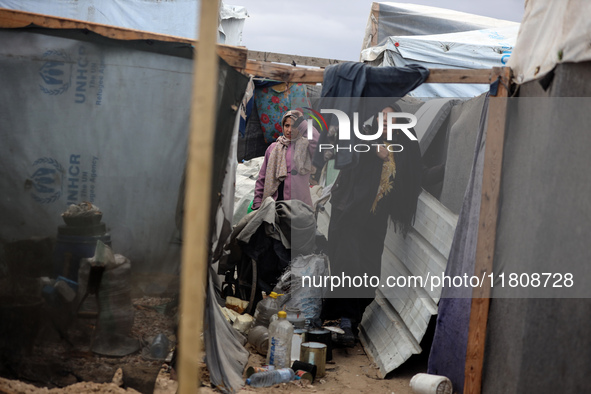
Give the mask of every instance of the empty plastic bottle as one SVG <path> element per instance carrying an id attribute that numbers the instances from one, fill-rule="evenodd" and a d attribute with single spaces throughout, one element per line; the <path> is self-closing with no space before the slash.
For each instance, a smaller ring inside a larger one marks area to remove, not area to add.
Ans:
<path id="1" fill-rule="evenodd" d="M 269 328 L 269 344 L 267 356 L 267 365 L 274 365 L 276 369 L 285 368 L 291 366 L 291 347 L 294 329 L 293 325 L 286 319 L 286 312 L 281 310 L 278 314 L 278 319 L 272 322 Z"/>
<path id="2" fill-rule="evenodd" d="M 269 387 L 278 384 L 288 382 L 297 378 L 294 372 L 291 368 L 282 368 L 275 370 L 255 373 L 245 380 L 247 384 L 253 387 Z"/>
<path id="3" fill-rule="evenodd" d="M 278 299 L 277 301 L 278 294 L 272 291 L 268 296 L 268 297 L 258 303 L 254 316 L 254 327 L 261 325 L 265 327 L 269 327 L 271 316 L 275 315 L 280 310 Z"/>

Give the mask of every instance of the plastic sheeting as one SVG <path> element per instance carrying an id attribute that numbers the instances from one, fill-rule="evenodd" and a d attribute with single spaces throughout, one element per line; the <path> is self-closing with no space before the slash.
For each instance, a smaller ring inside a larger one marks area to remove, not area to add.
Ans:
<path id="1" fill-rule="evenodd" d="M 429 68 L 474 69 L 498 67 L 504 66 L 510 58 L 519 28 L 519 23 L 499 20 L 448 10 L 431 7 L 391 3 L 380 3 L 377 17 L 370 18 L 364 42 L 365 46 L 361 53 L 361 60 L 375 65 L 386 66 L 404 66 L 410 64 L 420 64 Z M 488 84 L 424 84 L 410 94 L 415 97 L 473 97 L 488 91 Z M 377 35 L 378 46 L 370 47 L 368 43 L 371 39 L 372 30 Z"/>
<path id="2" fill-rule="evenodd" d="M 513 114 L 507 124 L 500 190 L 501 205 L 497 225 L 494 270 L 519 273 L 544 272 L 573 273 L 574 286 L 569 289 L 549 287 L 537 290 L 542 299 L 528 299 L 520 297 L 509 299 L 496 299 L 499 287 L 496 282 L 492 295 L 487 328 L 483 372 L 482 393 L 576 393 L 589 392 L 589 377 L 591 373 L 591 336 L 587 328 L 591 323 L 591 300 L 588 294 L 591 273 L 589 266 L 591 255 L 587 240 L 591 229 L 591 184 L 588 172 L 591 162 L 588 149 L 591 145 L 591 137 L 589 133 L 591 96 L 591 63 L 558 65 L 549 92 L 553 99 L 539 99 L 545 94 L 536 80 L 526 84 L 519 89 L 519 105 L 512 105 L 507 113 Z M 582 294 L 575 299 L 561 299 L 561 295 L 576 289 Z M 581 13 L 582 20 L 588 16 Z"/>
<path id="3" fill-rule="evenodd" d="M 233 328 L 224 317 L 219 306 L 211 279 L 214 274 L 210 270 L 210 279 L 207 291 L 206 301 L 204 331 L 204 338 L 206 354 L 206 362 L 212 383 L 223 393 L 233 393 L 238 391 L 244 384 L 242 374 L 248 361 L 249 353 L 243 346 L 246 342 L 246 338 Z"/>
<path id="4" fill-rule="evenodd" d="M 9 241 L 38 236 L 54 235 L 62 221 L 60 214 L 71 204 L 90 200 L 103 211 L 103 219 L 111 233 L 114 251 L 124 255 L 135 263 L 153 265 L 166 265 L 168 261 L 179 261 L 180 246 L 170 247 L 177 235 L 174 219 L 176 198 L 185 160 L 191 90 L 192 60 L 115 46 L 112 41 L 97 36 L 90 42 L 78 40 L 88 36 L 78 32 L 68 33 L 71 38 L 53 37 L 31 32 L 3 30 L 1 34 L 0 62 L 4 77 L 0 100 L 3 104 L 0 110 L 0 166 L 6 170 L 0 181 L 3 196 L 0 202 L 1 217 L 0 238 Z"/>
<path id="5" fill-rule="evenodd" d="M 588 43 L 591 35 L 591 24 L 589 24 L 589 15 L 591 15 L 591 2 L 583 0 L 566 1 L 536 0 L 538 1 L 527 1 L 521 28 L 515 47 L 514 54 L 507 65 L 513 69 L 515 82 L 521 84 L 544 76 L 552 70 L 559 63 L 571 62 L 576 63 L 591 60 L 591 48 Z"/>
<path id="6" fill-rule="evenodd" d="M 139 271 L 176 272 L 180 258 L 180 240 L 175 218 L 177 200 L 186 158 L 192 74 L 192 51 L 189 45 L 137 42 L 120 42 L 77 31 L 52 32 L 69 38 L 40 34 L 37 29 L 19 31 L 0 30 L 0 64 L 4 77 L 0 100 L 4 104 L 0 109 L 0 166 L 6 170 L 0 181 L 2 193 L 0 201 L 0 239 L 7 242 L 39 236 L 53 236 L 62 222 L 60 215 L 70 204 L 86 200 L 94 203 L 101 209 L 112 239 L 113 250 L 128 257 Z M 220 87 L 231 90 L 241 89 L 248 82 L 237 83 L 234 71 L 222 62 L 220 74 Z M 231 103 L 219 111 L 218 118 L 228 119 L 231 131 L 236 113 L 229 107 L 241 101 L 230 96 L 235 93 L 222 90 L 221 97 Z M 225 172 L 227 149 L 218 155 L 224 160 L 215 173 Z M 219 138 L 231 140 L 231 133 L 220 131 Z M 214 190 L 221 190 L 221 180 Z"/>
<path id="7" fill-rule="evenodd" d="M 474 271 L 480 212 L 482 181 L 486 135 L 486 125 L 488 113 L 488 97 L 472 99 L 476 107 L 462 106 L 469 111 L 468 115 L 473 118 L 478 118 L 478 126 L 472 134 L 477 134 L 471 157 L 469 178 L 449 256 L 449 261 L 444 274 L 451 277 L 465 275 L 471 275 Z M 455 392 L 463 392 L 465 366 L 471 306 L 471 295 L 473 291 L 469 288 L 451 286 L 442 290 L 436 329 L 429 358 L 428 373 L 446 376 L 451 380 Z M 479 104 L 484 100 L 483 107 Z M 462 163 L 466 168 L 468 163 Z"/>
<path id="8" fill-rule="evenodd" d="M 375 39 L 376 45 L 383 45 L 389 36 L 412 36 L 442 34 L 471 31 L 493 28 L 497 29 L 514 25 L 514 22 L 506 21 L 457 11 L 434 7 L 413 4 L 385 2 L 381 3 L 373 2 L 372 9 L 379 9 L 377 16 L 370 16 L 366 29 L 363 49 L 370 48 L 374 33 L 378 35 Z"/>
<path id="9" fill-rule="evenodd" d="M 242 163 L 238 164 L 236 171 L 236 179 L 234 199 L 234 208 L 233 225 L 237 224 L 248 212 L 248 208 L 254 197 L 254 192 L 256 181 L 257 180 L 264 157 L 258 157 Z"/>
<path id="10" fill-rule="evenodd" d="M 95 0 L 61 0 L 57 1 L 39 0 L 0 0 L 0 7 L 61 17 L 122 27 L 176 36 L 191 38 L 197 37 L 199 15 L 200 9 L 200 1 L 192 0 L 169 0 L 165 1 L 151 0 L 113 0 L 109 1 Z M 244 7 L 226 5 L 221 2 L 220 7 L 219 43 L 238 46 L 242 44 L 242 31 L 247 12 Z"/>

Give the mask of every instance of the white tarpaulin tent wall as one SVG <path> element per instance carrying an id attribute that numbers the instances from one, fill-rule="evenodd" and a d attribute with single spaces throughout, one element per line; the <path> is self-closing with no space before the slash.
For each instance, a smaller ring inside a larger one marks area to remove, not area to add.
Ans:
<path id="1" fill-rule="evenodd" d="M 591 2 L 579 0 L 564 2 L 559 2 L 548 0 L 527 1 L 520 32 L 515 47 L 515 54 L 507 65 L 512 68 L 516 83 L 521 84 L 536 79 L 541 78 L 553 70 L 558 63 L 577 63 L 591 60 L 591 48 L 588 43 L 591 36 L 591 24 L 589 24 L 588 17 L 591 13 Z"/>
<path id="2" fill-rule="evenodd" d="M 372 10 L 368 23 L 360 60 L 379 66 L 402 66 L 413 63 L 417 63 L 429 68 L 480 69 L 505 66 L 510 58 L 519 28 L 519 23 L 494 19 L 445 9 L 407 4 L 389 3 L 373 3 Z M 423 84 L 410 94 L 415 97 L 473 97 L 488 91 L 488 85 L 450 84 Z"/>
<path id="3" fill-rule="evenodd" d="M 0 8 L 4 8 L 37 13 L 72 19 L 85 21 L 157 33 L 195 39 L 197 35 L 200 0 L 169 0 L 165 1 L 151 0 L 112 0 L 108 1 L 92 0 L 0 0 Z M 218 43 L 237 46 L 242 45 L 242 31 L 247 12 L 244 7 L 226 5 L 220 2 L 220 24 L 218 28 L 219 34 Z"/>

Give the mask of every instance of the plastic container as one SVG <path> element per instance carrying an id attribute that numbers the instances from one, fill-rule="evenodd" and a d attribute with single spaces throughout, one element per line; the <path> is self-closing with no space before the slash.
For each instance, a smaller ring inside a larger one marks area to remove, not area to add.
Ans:
<path id="1" fill-rule="evenodd" d="M 272 322 L 269 328 L 269 349 L 267 355 L 267 365 L 274 365 L 277 369 L 289 367 L 291 364 L 291 347 L 294 329 L 292 324 L 286 319 L 286 312 L 281 310 L 278 314 L 278 320 Z"/>
<path id="2" fill-rule="evenodd" d="M 93 258 L 98 240 L 106 245 L 111 246 L 111 238 L 110 234 L 106 233 L 98 235 L 71 235 L 64 230 L 71 230 L 70 226 L 59 226 L 57 238 L 54 250 L 54 272 L 55 276 L 60 275 L 74 281 L 78 281 L 78 272 L 81 258 Z M 76 234 L 74 231 L 72 234 Z"/>
<path id="3" fill-rule="evenodd" d="M 280 308 L 277 298 L 279 296 L 276 292 L 271 292 L 267 297 L 258 303 L 254 316 L 254 327 L 259 326 L 269 327 L 270 323 L 271 316 L 277 314 Z"/>
<path id="4" fill-rule="evenodd" d="M 410 382 L 410 386 L 414 393 L 419 394 L 452 394 L 453 390 L 452 383 L 448 378 L 444 376 L 432 375 L 423 373 L 419 373 L 412 378 Z"/>
<path id="5" fill-rule="evenodd" d="M 269 332 L 267 328 L 263 326 L 256 326 L 249 331 L 248 337 L 248 341 L 256 350 L 260 355 L 266 356 L 268 351 L 269 341 Z"/>
<path id="6" fill-rule="evenodd" d="M 284 383 L 288 382 L 296 378 L 295 372 L 290 368 L 283 368 L 264 372 L 259 372 L 252 375 L 246 380 L 247 384 L 253 387 L 269 387 L 277 384 Z"/>
<path id="7" fill-rule="evenodd" d="M 167 337 L 162 332 L 155 337 L 150 346 L 150 353 L 151 357 L 158 359 L 166 359 L 170 349 L 170 343 Z"/>
<path id="8" fill-rule="evenodd" d="M 301 312 L 299 308 L 295 307 L 287 307 L 286 310 L 287 316 L 287 320 L 291 322 L 293 325 L 295 329 L 304 329 L 306 325 L 306 319 L 302 312 Z"/>
<path id="9" fill-rule="evenodd" d="M 301 345 L 303 342 L 302 336 L 294 333 L 292 337 L 291 350 L 291 361 L 295 361 L 299 360 L 300 353 L 300 349 Z"/>

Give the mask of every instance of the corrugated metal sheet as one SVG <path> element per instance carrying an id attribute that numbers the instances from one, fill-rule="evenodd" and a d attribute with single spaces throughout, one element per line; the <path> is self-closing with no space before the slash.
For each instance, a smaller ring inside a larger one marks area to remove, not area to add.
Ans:
<path id="1" fill-rule="evenodd" d="M 382 377 L 402 364 L 412 355 L 421 353 L 420 343 L 429 323 L 431 316 L 437 314 L 437 306 L 441 293 L 441 287 L 431 288 L 430 278 L 434 275 L 440 276 L 445 270 L 458 217 L 428 193 L 423 191 L 419 199 L 414 227 L 405 238 L 395 232 L 391 223 L 386 236 L 384 252 L 382 258 L 382 283 L 386 283 L 387 276 L 419 276 L 428 283 L 423 283 L 423 287 L 383 287 L 377 290 L 376 298 L 366 310 L 360 328 L 360 339 L 369 355 L 378 367 Z"/>

